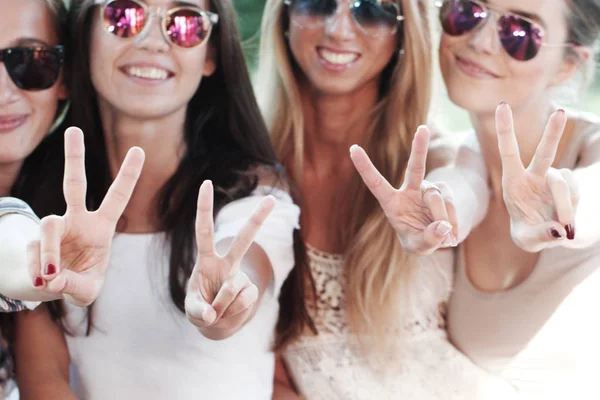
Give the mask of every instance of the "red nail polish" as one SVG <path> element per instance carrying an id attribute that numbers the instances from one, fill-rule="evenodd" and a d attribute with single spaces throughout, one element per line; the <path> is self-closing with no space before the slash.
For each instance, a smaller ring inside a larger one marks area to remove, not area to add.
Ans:
<path id="1" fill-rule="evenodd" d="M 561 235 L 556 229 L 552 228 L 551 230 L 551 234 L 554 238 L 559 239 L 563 238 L 562 237 Z"/>
<path id="2" fill-rule="evenodd" d="M 43 286 L 43 281 L 41 277 L 35 277 L 34 280 L 34 285 L 35 287 L 39 287 Z"/>
<path id="3" fill-rule="evenodd" d="M 45 270 L 45 274 L 48 275 L 52 275 L 56 273 L 56 268 L 52 263 L 48 264 Z"/>
<path id="4" fill-rule="evenodd" d="M 575 228 L 573 224 L 570 224 L 564 227 L 567 233 L 567 238 L 570 240 L 574 240 L 575 236 Z"/>

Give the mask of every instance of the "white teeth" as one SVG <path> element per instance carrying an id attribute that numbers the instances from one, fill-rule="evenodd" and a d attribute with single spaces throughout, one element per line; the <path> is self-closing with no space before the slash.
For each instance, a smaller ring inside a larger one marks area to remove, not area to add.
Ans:
<path id="1" fill-rule="evenodd" d="M 168 77 L 168 73 L 166 70 L 150 67 L 127 67 L 127 73 L 131 76 L 147 79 L 156 80 L 166 80 Z"/>
<path id="2" fill-rule="evenodd" d="M 358 55 L 354 53 L 341 53 L 333 52 L 323 49 L 319 49 L 319 53 L 326 61 L 330 63 L 339 65 L 348 64 L 354 61 L 358 58 Z"/>

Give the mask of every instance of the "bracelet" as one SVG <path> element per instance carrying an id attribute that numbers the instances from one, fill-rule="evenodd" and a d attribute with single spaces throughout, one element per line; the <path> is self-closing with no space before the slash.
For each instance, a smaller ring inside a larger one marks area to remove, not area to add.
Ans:
<path id="1" fill-rule="evenodd" d="M 40 223 L 40 219 L 38 217 L 27 203 L 19 199 L 11 197 L 0 197 L 0 218 L 6 215 L 11 214 L 17 214 L 25 216 L 33 220 L 38 223 Z"/>

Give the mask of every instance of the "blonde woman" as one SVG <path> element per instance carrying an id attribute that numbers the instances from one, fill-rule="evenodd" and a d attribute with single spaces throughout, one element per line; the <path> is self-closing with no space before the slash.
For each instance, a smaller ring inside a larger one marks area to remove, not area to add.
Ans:
<path id="1" fill-rule="evenodd" d="M 306 277 L 307 288 L 314 282 L 314 291 L 308 291 L 305 300 L 314 325 L 290 340 L 284 348 L 276 377 L 275 398 L 293 398 L 299 394 L 311 399 L 379 399 L 404 397 L 426 399 L 473 398 L 480 372 L 448 343 L 444 327 L 444 311 L 451 284 L 451 252 L 439 252 L 434 259 L 408 256 L 374 198 L 360 180 L 348 155 L 349 146 L 358 142 L 373 155 L 375 165 L 400 186 L 407 169 L 413 135 L 419 125 L 426 122 L 430 100 L 431 56 L 428 10 L 423 2 L 408 0 L 400 2 L 281 0 L 271 0 L 267 2 L 263 22 L 258 81 L 259 97 L 278 156 L 293 177 L 302 194 L 302 221 L 311 275 Z M 418 247 L 449 246 L 458 241 L 451 222 L 457 218 L 441 196 L 429 207 L 435 215 L 428 226 L 431 236 L 414 245 Z M 444 165 L 453 153 L 435 139 L 426 163 L 428 168 Z M 415 154 L 427 148 L 427 135 L 420 134 L 415 137 Z"/>

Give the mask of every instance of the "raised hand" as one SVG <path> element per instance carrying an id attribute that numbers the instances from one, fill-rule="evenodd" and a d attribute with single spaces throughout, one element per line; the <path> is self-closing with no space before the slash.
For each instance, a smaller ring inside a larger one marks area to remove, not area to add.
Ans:
<path id="1" fill-rule="evenodd" d="M 458 234 L 456 223 L 456 213 L 451 192 L 444 183 L 431 183 L 424 180 L 430 134 L 427 128 L 423 126 L 416 130 L 403 184 L 400 189 L 395 189 L 381 174 L 373 164 L 364 150 L 357 145 L 351 146 L 350 155 L 355 167 L 369 189 L 377 199 L 389 221 L 397 233 L 403 247 L 409 252 L 419 254 L 430 254 L 439 248 L 456 245 Z"/>
<path id="2" fill-rule="evenodd" d="M 224 331 L 239 329 L 249 318 L 259 297 L 259 289 L 241 268 L 241 262 L 251 246 L 258 231 L 273 209 L 276 200 L 271 196 L 267 196 L 263 199 L 246 224 L 232 242 L 228 252 L 222 256 L 217 253 L 214 237 L 213 206 L 213 187 L 211 181 L 205 181 L 200 187 L 198 199 L 196 227 L 196 236 L 198 251 L 197 261 L 189 281 L 185 303 L 186 314 L 191 323 L 200 328 L 213 328 Z"/>
<path id="3" fill-rule="evenodd" d="M 65 167 L 63 188 L 67 207 L 65 216 L 49 216 L 42 219 L 40 240 L 32 242 L 28 247 L 28 257 L 29 269 L 35 288 L 56 295 L 75 305 L 86 306 L 92 303 L 97 297 L 103 285 L 109 260 L 111 245 L 117 223 L 128 203 L 142 170 L 145 155 L 141 149 L 135 147 L 129 150 L 118 174 L 99 209 L 90 213 L 86 208 L 86 197 L 87 183 L 85 169 L 83 132 L 77 128 L 68 128 L 65 133 Z"/>
<path id="4" fill-rule="evenodd" d="M 515 243 L 524 250 L 531 252 L 537 252 L 566 238 L 572 240 L 575 236 L 574 220 L 579 198 L 577 183 L 569 169 L 556 170 L 552 167 L 567 119 L 563 110 L 556 111 L 550 118 L 531 164 L 526 169 L 522 162 L 515 133 L 511 109 L 506 103 L 499 105 L 496 114 L 496 126 L 503 173 L 502 177 L 503 197 L 511 219 L 511 235 Z"/>

